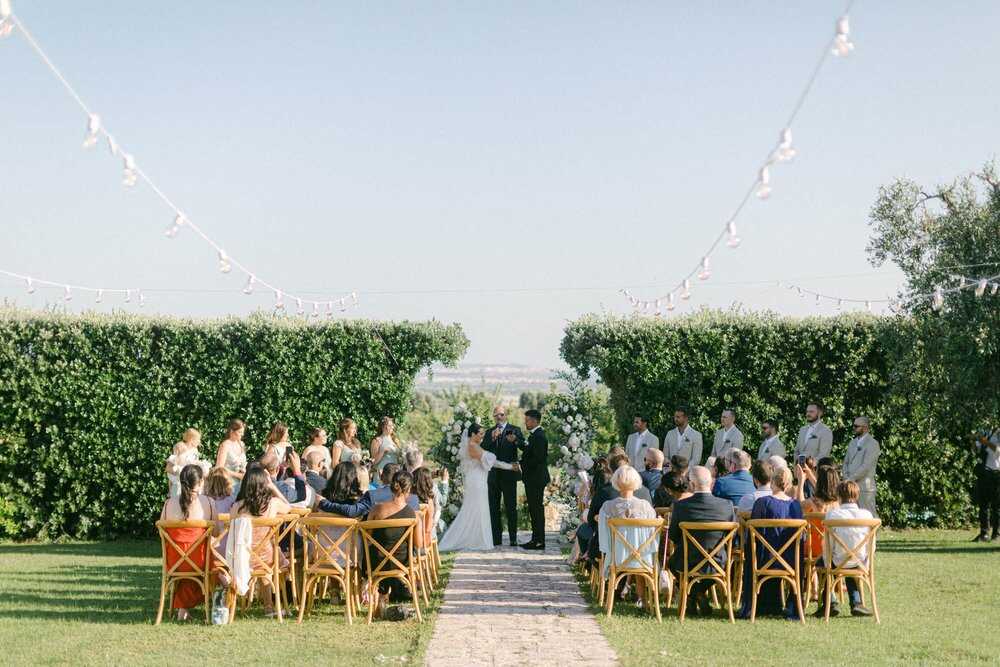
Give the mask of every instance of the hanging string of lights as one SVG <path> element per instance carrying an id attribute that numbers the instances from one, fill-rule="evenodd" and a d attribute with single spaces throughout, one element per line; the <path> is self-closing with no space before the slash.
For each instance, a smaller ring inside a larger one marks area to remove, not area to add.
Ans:
<path id="1" fill-rule="evenodd" d="M 294 303 L 298 314 L 304 315 L 308 306 L 314 315 L 324 309 L 329 316 L 336 306 L 342 311 L 358 304 L 358 292 L 317 300 L 290 293 L 276 284 L 263 279 L 253 270 L 231 255 L 176 205 L 138 164 L 133 154 L 127 151 L 107 128 L 100 115 L 92 111 L 12 10 L 10 0 L 0 0 L 0 37 L 7 37 L 15 27 L 86 115 L 86 132 L 82 145 L 84 149 L 94 149 L 103 139 L 111 156 L 122 159 L 122 182 L 125 187 L 133 187 L 141 180 L 171 211 L 171 221 L 164 232 L 168 239 L 174 238 L 183 230 L 188 230 L 212 248 L 217 259 L 219 271 L 224 274 L 230 274 L 234 268 L 246 277 L 243 293 L 250 295 L 255 289 L 270 290 L 274 296 L 274 308 L 284 312 L 287 303 Z M 73 290 L 97 292 L 101 301 L 104 295 L 123 294 L 127 302 L 136 292 L 140 301 L 144 298 L 141 292 L 130 288 L 101 289 L 60 283 L 64 289 L 66 301 L 71 300 Z M 34 284 L 49 284 L 48 282 L 9 272 L 3 273 L 25 279 L 29 288 Z"/>
<path id="2" fill-rule="evenodd" d="M 684 301 L 691 299 L 692 277 L 704 282 L 711 277 L 711 256 L 724 240 L 726 246 L 734 249 L 740 245 L 741 239 L 737 232 L 736 221 L 751 199 L 767 200 L 772 194 L 771 170 L 774 166 L 791 161 L 797 155 L 797 149 L 793 146 L 792 127 L 796 117 L 804 105 L 823 66 L 829 56 L 845 57 L 855 48 L 850 36 L 849 12 L 855 2 L 850 0 L 835 24 L 834 36 L 825 44 L 820 56 L 783 127 L 778 134 L 778 140 L 756 171 L 756 177 L 733 212 L 724 224 L 721 231 L 701 257 L 697 265 L 668 292 L 651 300 L 644 300 L 637 297 L 627 288 L 619 290 L 635 309 L 640 312 L 653 310 L 660 315 L 664 309 L 670 312 L 676 308 L 675 296 Z"/>

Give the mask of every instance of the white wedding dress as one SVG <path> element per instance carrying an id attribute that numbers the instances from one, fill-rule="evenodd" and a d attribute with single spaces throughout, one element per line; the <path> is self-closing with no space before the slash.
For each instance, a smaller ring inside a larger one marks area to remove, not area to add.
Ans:
<path id="1" fill-rule="evenodd" d="M 478 550 L 494 550 L 487 486 L 487 474 L 492 467 L 511 469 L 511 465 L 497 461 L 494 454 L 484 451 L 478 460 L 471 457 L 468 451 L 469 444 L 467 434 L 463 432 L 458 454 L 464 482 L 464 494 L 461 509 L 439 542 L 439 551 Z"/>

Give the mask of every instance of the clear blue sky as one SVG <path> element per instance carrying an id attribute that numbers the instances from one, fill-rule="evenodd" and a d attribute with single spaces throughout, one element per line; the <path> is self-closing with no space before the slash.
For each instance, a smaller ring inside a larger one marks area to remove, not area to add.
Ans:
<path id="1" fill-rule="evenodd" d="M 677 2 L 598 3 L 68 2 L 14 1 L 14 9 L 103 121 L 161 187 L 226 249 L 271 282 L 323 296 L 357 288 L 362 296 L 358 317 L 460 321 L 473 342 L 466 360 L 556 365 L 563 324 L 585 312 L 629 312 L 618 287 L 673 283 L 693 265 L 742 194 L 778 133 L 843 3 Z M 815 313 L 817 308 L 783 289 L 719 283 L 800 278 L 805 285 L 862 298 L 896 292 L 900 274 L 890 268 L 874 274 L 865 257 L 867 215 L 879 185 L 904 175 L 932 185 L 983 165 L 1000 147 L 1000 94 L 995 90 L 1000 4 L 993 0 L 947 3 L 859 0 L 851 14 L 855 53 L 828 62 L 794 128 L 799 157 L 775 170 L 773 198 L 752 203 L 739 223 L 742 246 L 716 254 L 713 276 L 685 307 L 743 305 L 794 314 Z M 147 311 L 191 315 L 241 314 L 271 304 L 270 294 L 242 295 L 242 277 L 220 275 L 212 250 L 189 234 L 163 238 L 172 215 L 147 189 L 120 186 L 121 164 L 104 150 L 81 150 L 86 119 L 17 33 L 0 43 L 0 217 L 5 241 L 0 268 L 67 282 L 148 288 Z M 59 292 L 40 290 L 30 298 L 18 284 L 2 278 L 0 295 L 37 308 L 60 298 Z M 664 289 L 634 287 L 635 293 L 653 298 Z M 530 291 L 439 293 L 477 288 Z M 155 288 L 220 291 L 177 294 Z"/>

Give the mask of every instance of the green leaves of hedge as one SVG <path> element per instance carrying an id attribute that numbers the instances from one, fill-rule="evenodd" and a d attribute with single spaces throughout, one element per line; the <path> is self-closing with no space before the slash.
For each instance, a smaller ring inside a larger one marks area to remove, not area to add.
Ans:
<path id="1" fill-rule="evenodd" d="M 35 314 L 0 308 L 0 530 L 17 537 L 108 536 L 148 533 L 167 491 L 163 462 L 185 428 L 192 426 L 203 432 L 202 456 L 213 461 L 227 421 L 234 416 L 246 420 L 249 456 L 257 456 L 271 423 L 279 419 L 289 424 L 294 439 L 301 439 L 308 428 L 321 425 L 333 433 L 340 418 L 350 415 L 358 423 L 362 438 L 370 437 L 382 415 L 403 416 L 409 406 L 414 378 L 421 368 L 435 362 L 455 364 L 469 345 L 459 325 L 346 321 L 310 323 L 264 316 L 208 321 L 114 315 Z"/>
<path id="2" fill-rule="evenodd" d="M 623 443 L 634 413 L 648 413 L 652 429 L 661 439 L 672 426 L 673 408 L 684 403 L 691 409 L 691 424 L 705 436 L 707 457 L 722 409 L 733 407 L 749 448 L 755 455 L 760 443 L 760 421 L 775 418 L 780 424 L 780 437 L 792 449 L 807 403 L 816 399 L 826 404 L 825 422 L 834 430 L 834 456 L 841 460 L 851 436 L 850 425 L 855 414 L 871 417 L 873 435 L 883 443 L 878 469 L 878 498 L 881 517 L 894 525 L 951 525 L 968 522 L 972 463 L 964 434 L 974 425 L 957 426 L 930 398 L 912 394 L 911 384 L 897 381 L 913 371 L 902 352 L 919 342 L 911 320 L 857 315 L 823 318 L 790 319 L 772 315 L 704 311 L 685 317 L 667 320 L 584 317 L 568 325 L 561 346 L 562 357 L 577 373 L 587 377 L 593 370 L 609 388 Z"/>

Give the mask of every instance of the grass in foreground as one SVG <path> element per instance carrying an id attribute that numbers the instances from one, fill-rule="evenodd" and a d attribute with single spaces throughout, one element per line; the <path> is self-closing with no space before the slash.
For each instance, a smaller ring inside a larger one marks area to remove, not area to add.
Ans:
<path id="1" fill-rule="evenodd" d="M 264 618 L 258 606 L 247 615 L 238 611 L 234 625 L 206 626 L 203 620 L 181 623 L 171 620 L 154 627 L 160 580 L 160 543 L 125 541 L 108 543 L 31 544 L 0 544 L 0 633 L 4 664 L 109 664 L 124 665 L 297 663 L 302 659 L 318 664 L 419 664 L 423 659 L 452 558 L 444 556 L 444 578 L 422 623 L 377 621 L 368 627 L 363 619 L 348 626 L 342 608 L 319 603 L 301 625 Z"/>
<path id="2" fill-rule="evenodd" d="M 1000 601 L 1000 544 L 971 544 L 972 532 L 925 530 L 881 533 L 876 556 L 876 583 L 882 624 L 877 626 L 874 619 L 845 617 L 847 605 L 841 607 L 841 617 L 831 619 L 828 625 L 811 617 L 815 602 L 806 609 L 807 625 L 776 619 L 758 619 L 755 624 L 739 620 L 732 626 L 719 610 L 713 619 L 687 618 L 682 626 L 678 621 L 676 605 L 665 612 L 662 625 L 630 603 L 618 603 L 610 620 L 594 606 L 601 627 L 624 665 L 802 664 L 806 665 L 912 663 L 995 663 L 1000 660 L 1000 635 L 992 630 Z M 582 580 L 585 595 L 593 606 L 586 580 Z"/>

